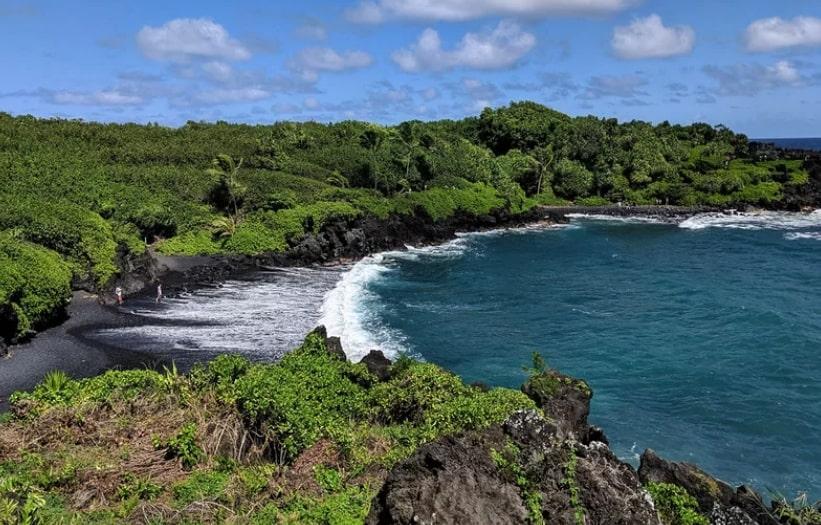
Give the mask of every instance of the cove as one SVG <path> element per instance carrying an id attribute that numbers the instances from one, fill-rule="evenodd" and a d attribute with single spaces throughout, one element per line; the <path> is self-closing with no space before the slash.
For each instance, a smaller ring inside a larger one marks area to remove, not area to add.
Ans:
<path id="1" fill-rule="evenodd" d="M 728 482 L 750 484 L 765 493 L 807 491 L 813 499 L 821 493 L 821 217 L 818 212 L 802 215 L 768 213 L 743 217 L 721 216 L 696 217 L 680 224 L 657 224 L 651 219 L 576 218 L 568 227 L 466 236 L 444 246 L 383 254 L 358 263 L 326 298 L 322 321 L 342 339 L 349 353 L 358 354 L 378 346 L 393 354 L 409 352 L 453 371 L 469 381 L 513 387 L 522 383 L 532 352 L 539 351 L 554 368 L 587 380 L 594 391 L 591 421 L 604 428 L 614 450 L 624 459 L 633 460 L 647 446 L 672 459 L 690 461 Z"/>

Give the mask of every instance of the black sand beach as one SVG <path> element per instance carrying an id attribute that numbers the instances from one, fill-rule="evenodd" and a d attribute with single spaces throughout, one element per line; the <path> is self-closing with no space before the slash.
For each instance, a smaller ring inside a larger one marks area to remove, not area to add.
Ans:
<path id="1" fill-rule="evenodd" d="M 68 312 L 70 317 L 62 324 L 42 332 L 29 342 L 11 348 L 11 354 L 5 358 L 0 358 L 0 411 L 8 409 L 8 398 L 14 391 L 32 389 L 50 371 L 60 369 L 75 378 L 90 377 L 114 368 L 130 368 L 157 365 L 155 358 L 146 354 L 106 345 L 97 340 L 90 340 L 85 334 L 95 329 L 126 327 L 142 324 L 145 320 L 132 314 L 128 303 L 121 308 L 110 305 L 100 305 L 96 297 L 86 292 L 75 292 Z"/>

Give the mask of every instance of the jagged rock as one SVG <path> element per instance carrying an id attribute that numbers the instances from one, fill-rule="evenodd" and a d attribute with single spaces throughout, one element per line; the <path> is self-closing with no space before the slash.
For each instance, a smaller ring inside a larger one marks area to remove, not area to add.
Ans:
<path id="1" fill-rule="evenodd" d="M 593 442 L 600 442 L 609 445 L 609 441 L 606 436 L 603 429 L 597 426 L 590 426 L 587 435 L 585 439 L 585 443 L 589 444 Z"/>
<path id="2" fill-rule="evenodd" d="M 675 484 L 683 488 L 698 501 L 699 507 L 702 513 L 707 514 L 711 513 L 716 502 L 724 506 L 733 506 L 734 490 L 728 485 L 712 477 L 696 466 L 688 463 L 668 461 L 660 457 L 652 449 L 647 449 L 640 458 L 639 477 L 643 483 L 655 482 Z"/>
<path id="3" fill-rule="evenodd" d="M 564 437 L 584 441 L 588 433 L 588 427 L 587 418 L 589 414 L 592 391 L 584 381 L 564 375 L 552 370 L 548 370 L 533 376 L 522 386 L 522 391 L 532 399 L 549 415 L 557 421 L 559 433 Z"/>
<path id="4" fill-rule="evenodd" d="M 326 350 L 333 356 L 343 361 L 347 360 L 347 355 L 346 355 L 342 346 L 340 338 L 336 336 L 326 338 Z"/>
<path id="5" fill-rule="evenodd" d="M 538 500 L 544 522 L 559 525 L 576 525 L 582 517 L 587 525 L 660 525 L 651 500 L 642 487 L 634 469 L 618 460 L 605 444 L 596 441 L 589 446 L 559 439 L 556 433 L 556 423 L 545 418 L 535 411 L 521 411 L 513 414 L 503 425 L 441 439 L 424 446 L 393 470 L 374 501 L 367 524 L 394 523 L 496 523 L 526 523 L 531 519 L 528 510 Z"/>
<path id="6" fill-rule="evenodd" d="M 643 483 L 652 482 L 672 483 L 683 488 L 698 501 L 700 512 L 710 516 L 712 524 L 741 525 L 753 524 L 762 525 L 779 525 L 780 522 L 764 504 L 759 494 L 748 487 L 742 486 L 735 490 L 725 483 L 712 477 L 696 466 L 688 463 L 672 462 L 659 457 L 652 450 L 648 449 L 642 455 L 638 473 Z"/>
<path id="7" fill-rule="evenodd" d="M 753 519 L 739 508 L 737 507 L 730 507 L 724 506 L 718 503 L 715 503 L 712 511 L 709 515 L 709 520 L 711 525 L 759 525 L 759 523 Z"/>
<path id="8" fill-rule="evenodd" d="M 328 337 L 327 330 L 324 325 L 319 325 L 306 335 L 306 339 L 312 336 L 318 336 L 321 340 L 326 341 Z"/>
<path id="9" fill-rule="evenodd" d="M 546 419 L 533 410 L 520 410 L 511 415 L 505 422 L 503 426 L 505 433 L 518 443 L 537 444 L 542 444 L 546 447 L 550 447 L 550 441 L 556 436 L 557 430 L 557 425 L 552 421 Z"/>
<path id="10" fill-rule="evenodd" d="M 633 467 L 619 460 L 606 444 L 599 442 L 592 442 L 589 446 L 577 446 L 576 480 L 580 490 L 580 498 L 586 511 L 586 523 L 606 525 L 644 525 L 659 524 L 659 519 L 648 493 L 644 490 Z"/>
<path id="11" fill-rule="evenodd" d="M 378 350 L 371 350 L 366 356 L 362 358 L 360 362 L 364 364 L 370 373 L 377 377 L 381 381 L 386 381 L 390 379 L 391 373 L 390 369 L 392 364 L 390 360 L 385 357 L 382 351 Z"/>
<path id="12" fill-rule="evenodd" d="M 733 504 L 742 510 L 756 523 L 762 525 L 779 525 L 780 521 L 774 517 L 772 513 L 764 504 L 760 495 L 750 488 L 744 485 L 737 488 L 733 500 Z"/>
<path id="13" fill-rule="evenodd" d="M 410 458 L 393 469 L 373 502 L 371 511 L 366 521 L 369 525 L 384 524 L 519 524 L 527 522 L 527 513 L 517 487 L 507 482 L 491 459 L 487 449 L 492 446 L 503 447 L 504 437 L 498 427 L 494 433 L 449 437 L 420 447 Z"/>

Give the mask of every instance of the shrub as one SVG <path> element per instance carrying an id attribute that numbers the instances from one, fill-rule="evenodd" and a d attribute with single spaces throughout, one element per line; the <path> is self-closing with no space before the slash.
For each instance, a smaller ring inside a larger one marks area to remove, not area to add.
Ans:
<path id="1" fill-rule="evenodd" d="M 117 245 L 113 237 L 111 226 L 97 214 L 72 204 L 59 201 L 36 200 L 28 198 L 4 198 L 0 196 L 0 229 L 15 229 L 22 238 L 58 252 L 74 262 L 79 277 L 84 278 L 90 277 L 99 286 L 106 285 L 118 271 L 115 261 Z"/>
<path id="2" fill-rule="evenodd" d="M 698 504 L 695 498 L 684 489 L 674 484 L 650 482 L 645 487 L 650 494 L 660 518 L 665 525 L 709 525 L 707 518 L 698 513 Z"/>
<path id="3" fill-rule="evenodd" d="M 156 441 L 155 448 L 166 450 L 166 459 L 179 458 L 184 468 L 189 469 L 193 467 L 203 459 L 204 453 L 197 443 L 197 427 L 195 423 L 188 423 L 181 428 L 178 433 L 166 442 Z"/>
<path id="4" fill-rule="evenodd" d="M 62 316 L 71 298 L 71 273 L 68 267 L 59 256 L 54 252 L 17 239 L 7 233 L 0 233 L 0 327 L 0 339 L 4 338 L 9 339 L 26 335 L 31 330 L 40 329 L 56 318 Z"/>
<path id="5" fill-rule="evenodd" d="M 364 410 L 365 390 L 350 379 L 349 374 L 362 366 L 341 361 L 326 352 L 323 339 L 316 335 L 309 335 L 302 347 L 286 355 L 277 365 L 255 365 L 236 384 L 237 403 L 243 413 L 259 426 L 271 432 L 275 447 L 287 457 L 293 457 L 305 448 L 315 443 L 320 437 L 329 435 L 344 427 L 349 419 L 359 416 Z"/>

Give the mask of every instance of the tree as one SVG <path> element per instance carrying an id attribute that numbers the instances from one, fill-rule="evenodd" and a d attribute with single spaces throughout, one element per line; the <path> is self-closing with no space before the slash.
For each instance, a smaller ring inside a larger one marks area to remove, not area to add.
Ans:
<path id="1" fill-rule="evenodd" d="M 239 210 L 239 202 L 245 194 L 246 190 L 245 186 L 239 181 L 238 176 L 243 163 L 242 157 L 237 163 L 231 156 L 224 154 L 220 154 L 212 162 L 212 167 L 206 171 L 211 176 L 218 177 L 218 181 L 217 185 L 212 192 L 212 201 L 223 207 L 228 208 L 229 213 L 233 212 L 233 220 L 238 220 L 240 215 Z M 228 206 L 225 206 L 226 199 Z"/>
<path id="2" fill-rule="evenodd" d="M 566 159 L 562 159 L 557 165 L 556 170 L 556 175 L 554 181 L 554 188 L 557 194 L 564 197 L 572 199 L 588 196 L 592 188 L 594 180 L 593 174 L 578 162 Z"/>
<path id="3" fill-rule="evenodd" d="M 536 193 L 537 195 L 541 193 L 543 182 L 554 162 L 555 158 L 552 145 L 549 145 L 536 148 L 533 152 L 533 156 L 537 162 L 538 170 L 538 181 Z"/>

